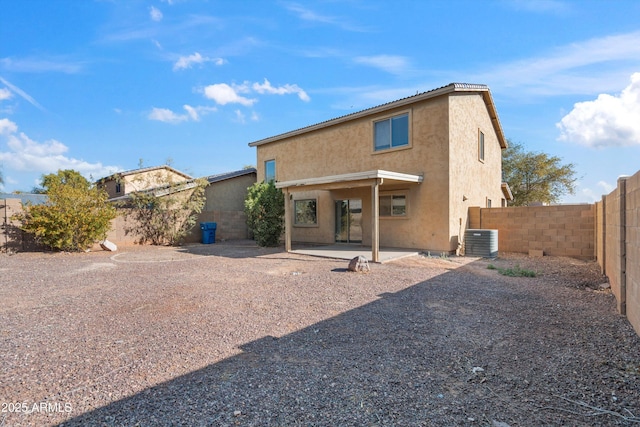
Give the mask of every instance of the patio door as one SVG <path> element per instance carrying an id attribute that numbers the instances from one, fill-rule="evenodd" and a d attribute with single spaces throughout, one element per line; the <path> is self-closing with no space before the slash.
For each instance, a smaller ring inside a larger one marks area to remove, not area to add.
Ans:
<path id="1" fill-rule="evenodd" d="M 335 241 L 342 243 L 362 243 L 362 199 L 349 199 L 347 200 L 337 200 L 335 203 Z"/>

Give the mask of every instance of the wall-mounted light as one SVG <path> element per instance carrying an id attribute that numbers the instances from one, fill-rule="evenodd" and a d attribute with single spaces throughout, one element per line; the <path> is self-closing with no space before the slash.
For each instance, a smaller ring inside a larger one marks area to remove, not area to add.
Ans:
<path id="1" fill-rule="evenodd" d="M 467 197 L 463 195 L 463 201 L 467 201 L 469 199 Z"/>

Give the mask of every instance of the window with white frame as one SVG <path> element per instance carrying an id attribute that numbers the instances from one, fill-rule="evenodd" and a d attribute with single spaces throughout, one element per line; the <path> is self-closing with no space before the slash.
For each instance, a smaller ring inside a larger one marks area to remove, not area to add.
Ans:
<path id="1" fill-rule="evenodd" d="M 269 160 L 265 161 L 265 182 L 270 182 L 275 181 L 276 177 L 276 167 L 275 160 Z"/>
<path id="2" fill-rule="evenodd" d="M 409 114 L 406 113 L 401 115 L 374 122 L 374 149 L 377 151 L 400 147 L 409 145 Z"/>
<path id="3" fill-rule="evenodd" d="M 481 131 L 479 131 L 478 142 L 478 159 L 482 162 L 484 162 L 485 158 L 485 150 L 484 137 L 484 133 Z"/>
<path id="4" fill-rule="evenodd" d="M 403 217 L 407 215 L 407 201 L 405 195 L 381 195 L 379 198 L 379 215 L 382 217 Z"/>
<path id="5" fill-rule="evenodd" d="M 317 225 L 317 203 L 316 199 L 306 199 L 302 200 L 294 200 L 294 223 L 297 225 Z"/>

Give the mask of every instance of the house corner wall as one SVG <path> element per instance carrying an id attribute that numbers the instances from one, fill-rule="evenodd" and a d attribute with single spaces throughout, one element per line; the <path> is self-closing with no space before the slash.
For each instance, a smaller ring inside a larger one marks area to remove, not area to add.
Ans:
<path id="1" fill-rule="evenodd" d="M 451 250 L 455 250 L 458 244 L 463 242 L 465 230 L 478 219 L 468 217 L 475 207 L 500 206 L 503 195 L 501 187 L 502 179 L 502 149 L 486 105 L 481 93 L 462 93 L 449 96 L 449 120 L 450 124 L 449 135 L 449 183 L 448 187 L 449 201 L 449 231 L 451 238 Z M 479 136 L 481 131 L 484 136 L 484 160 L 479 157 Z"/>

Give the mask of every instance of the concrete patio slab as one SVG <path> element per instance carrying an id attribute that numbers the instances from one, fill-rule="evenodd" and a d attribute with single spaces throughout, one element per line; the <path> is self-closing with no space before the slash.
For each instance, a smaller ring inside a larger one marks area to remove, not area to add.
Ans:
<path id="1" fill-rule="evenodd" d="M 292 253 L 321 257 L 328 258 L 349 260 L 360 255 L 366 257 L 368 261 L 372 261 L 372 256 L 371 247 L 359 245 L 339 244 L 331 245 L 293 245 Z M 418 255 L 419 251 L 414 249 L 392 248 L 380 248 L 379 255 L 379 261 L 382 263 L 406 257 Z"/>

